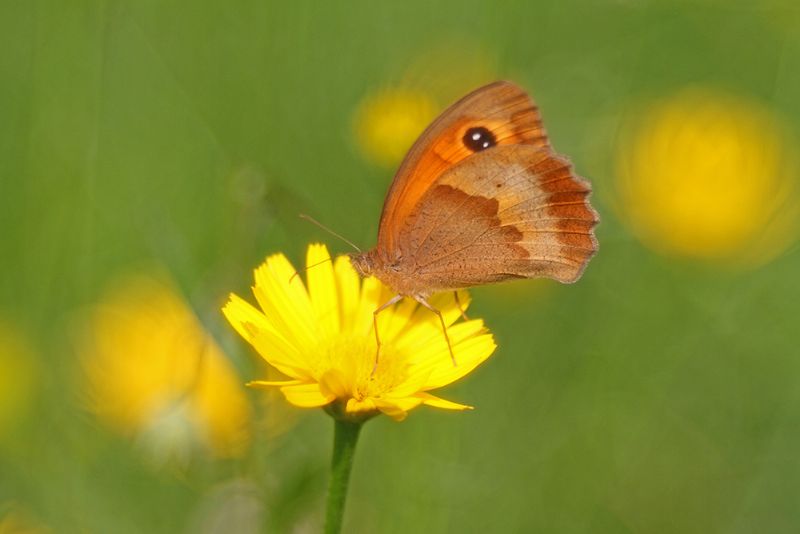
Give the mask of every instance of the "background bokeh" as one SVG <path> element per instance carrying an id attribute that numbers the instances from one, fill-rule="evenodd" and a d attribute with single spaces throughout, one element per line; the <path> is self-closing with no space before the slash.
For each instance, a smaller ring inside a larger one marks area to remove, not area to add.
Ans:
<path id="1" fill-rule="evenodd" d="M 347 247 L 296 216 L 307 212 L 364 247 L 373 245 L 382 201 L 398 159 L 421 128 L 449 102 L 488 80 L 511 78 L 535 95 L 553 143 L 595 187 L 600 252 L 575 286 L 535 280 L 475 289 L 470 314 L 485 318 L 500 345 L 496 356 L 445 395 L 476 406 L 475 412 L 454 414 L 421 408 L 401 424 L 381 417 L 365 427 L 355 464 L 346 522 L 348 532 L 782 533 L 800 530 L 800 348 L 800 267 L 797 144 L 800 116 L 800 12 L 794 1 L 458 1 L 354 2 L 7 0 L 0 4 L 0 533 L 22 527 L 37 532 L 317 532 L 321 525 L 333 424 L 323 412 L 289 408 L 280 396 L 244 389 L 244 382 L 269 375 L 218 311 L 230 291 L 246 295 L 253 268 L 269 253 L 282 251 L 299 264 L 308 241 L 323 240 L 342 253 Z"/>

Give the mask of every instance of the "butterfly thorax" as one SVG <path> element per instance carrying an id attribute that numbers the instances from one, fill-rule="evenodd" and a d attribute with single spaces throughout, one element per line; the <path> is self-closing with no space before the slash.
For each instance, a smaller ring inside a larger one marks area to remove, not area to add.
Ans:
<path id="1" fill-rule="evenodd" d="M 360 276 L 365 278 L 374 276 L 398 294 L 405 296 L 420 296 L 425 297 L 431 294 L 430 290 L 415 277 L 411 275 L 413 269 L 402 260 L 387 258 L 380 254 L 376 248 L 363 253 L 354 253 L 348 254 L 351 263 Z"/>

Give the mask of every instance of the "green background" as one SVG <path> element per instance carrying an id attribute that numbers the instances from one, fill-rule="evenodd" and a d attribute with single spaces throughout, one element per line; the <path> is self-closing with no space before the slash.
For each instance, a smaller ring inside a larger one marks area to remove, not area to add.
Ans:
<path id="1" fill-rule="evenodd" d="M 296 216 L 307 212 L 363 246 L 373 245 L 382 200 L 392 172 L 365 162 L 352 140 L 352 114 L 363 97 L 398 79 L 410 63 L 448 39 L 469 43 L 495 58 L 498 77 L 510 77 L 535 94 L 553 142 L 594 183 L 601 250 L 577 285 L 534 282 L 474 290 L 471 314 L 485 318 L 500 346 L 494 358 L 442 395 L 477 406 L 472 413 L 456 414 L 421 408 L 400 425 L 382 417 L 366 425 L 357 455 L 345 525 L 347 532 L 796 532 L 800 527 L 800 352 L 796 338 L 800 317 L 800 249 L 796 246 L 762 268 L 744 273 L 662 257 L 641 246 L 614 216 L 612 153 L 621 118 L 630 102 L 670 93 L 697 82 L 726 88 L 768 104 L 797 132 L 800 120 L 800 14 L 793 2 L 502 2 L 480 1 L 332 2 L 4 1 L 0 5 L 0 313 L 33 338 L 43 371 L 36 405 L 0 448 L 0 501 L 17 501 L 57 532 L 200 532 L 192 522 L 200 501 L 215 485 L 238 477 L 253 481 L 265 506 L 264 532 L 314 532 L 320 526 L 333 426 L 321 410 L 302 413 L 294 429 L 274 438 L 258 437 L 248 458 L 224 462 L 198 459 L 185 469 L 152 470 L 129 444 L 106 430 L 78 406 L 70 331 L 74 311 L 93 303 L 116 273 L 155 261 L 165 265 L 241 371 L 241 381 L 260 377 L 253 352 L 237 339 L 218 311 L 228 291 L 247 294 L 252 270 L 269 252 L 282 251 L 299 263 L 309 240 L 326 240 L 337 253 L 346 248 Z"/>

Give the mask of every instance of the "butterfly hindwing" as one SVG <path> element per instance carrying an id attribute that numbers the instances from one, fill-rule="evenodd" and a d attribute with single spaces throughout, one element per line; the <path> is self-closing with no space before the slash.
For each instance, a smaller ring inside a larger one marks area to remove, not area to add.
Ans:
<path id="1" fill-rule="evenodd" d="M 593 231 L 598 216 L 586 200 L 591 188 L 587 182 L 573 174 L 569 162 L 544 148 L 527 145 L 496 146 L 479 153 L 446 171 L 431 185 L 405 220 L 398 234 L 398 246 L 401 257 L 413 257 L 419 284 L 441 290 L 489 283 L 511 278 L 548 277 L 564 282 L 575 282 L 597 247 Z"/>

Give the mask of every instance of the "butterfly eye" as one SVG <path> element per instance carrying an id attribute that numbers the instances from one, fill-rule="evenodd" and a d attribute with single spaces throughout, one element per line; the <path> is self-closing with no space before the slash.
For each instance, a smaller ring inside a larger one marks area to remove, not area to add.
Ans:
<path id="1" fill-rule="evenodd" d="M 467 130 L 462 140 L 465 146 L 474 152 L 481 151 L 496 145 L 497 143 L 495 136 L 485 127 L 472 127 Z"/>

